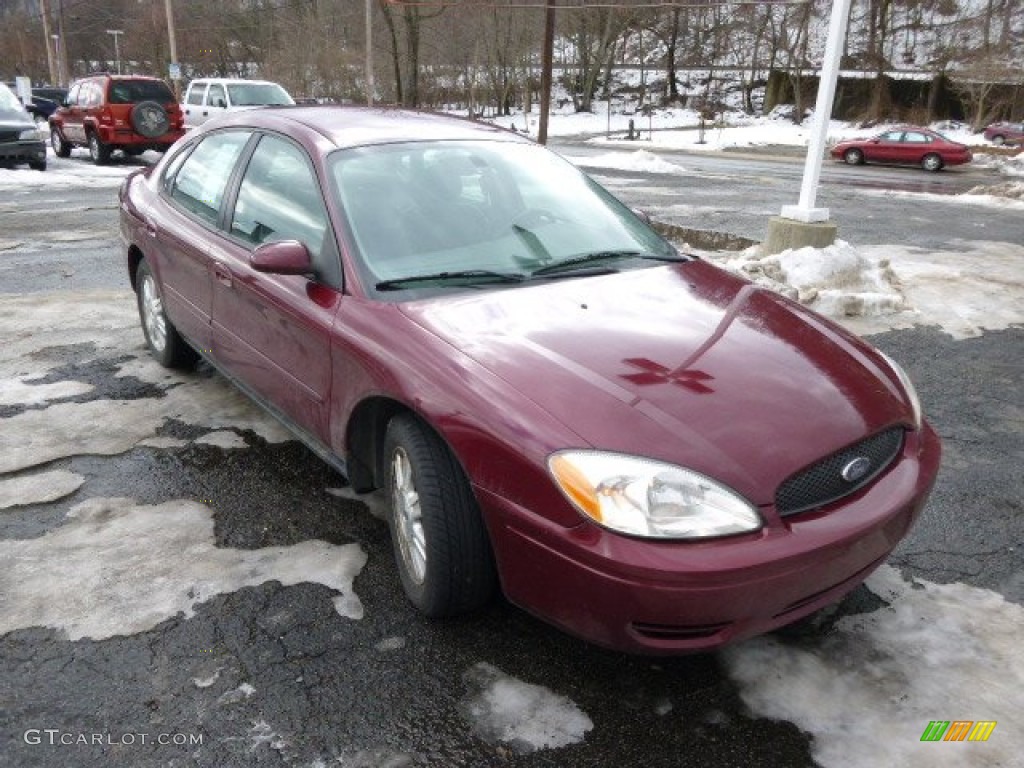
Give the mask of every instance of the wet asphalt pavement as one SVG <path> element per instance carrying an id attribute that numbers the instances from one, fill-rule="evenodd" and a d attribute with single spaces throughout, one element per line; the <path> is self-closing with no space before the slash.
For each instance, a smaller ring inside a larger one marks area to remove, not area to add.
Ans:
<path id="1" fill-rule="evenodd" d="M 22 629 L 0 636 L 0 765 L 23 766 L 463 766 L 813 767 L 810 736 L 791 723 L 752 716 L 716 654 L 664 660 L 630 657 L 590 647 L 541 623 L 501 600 L 474 616 L 443 622 L 425 621 L 405 600 L 395 571 L 386 526 L 359 503 L 333 497 L 323 490 L 341 484 L 338 476 L 298 443 L 271 444 L 250 432 L 243 451 L 196 444 L 170 449 L 140 448 L 113 457 L 75 456 L 51 462 L 46 469 L 69 469 L 87 478 L 80 490 L 57 502 L 0 510 L 0 539 L 33 539 L 62 526 L 67 509 L 86 498 L 128 496 L 147 504 L 182 498 L 206 501 L 214 511 L 217 546 L 254 549 L 320 539 L 336 544 L 359 543 L 369 559 L 353 585 L 366 610 L 364 619 L 343 618 L 331 607 L 331 589 L 310 583 L 285 588 L 276 581 L 214 597 L 198 606 L 195 617 L 170 619 L 141 634 L 71 642 L 52 629 Z M 1023 604 L 1024 490 L 1024 329 L 1018 327 L 958 341 L 931 327 L 881 334 L 871 341 L 904 364 L 918 387 L 926 412 L 944 440 L 943 470 L 924 517 L 890 560 L 908 575 L 993 589 Z M 114 189 L 5 195 L 1 241 L 22 243 L 0 251 L 0 294 L 127 287 L 116 239 Z M 530 753 L 476 734 L 466 712 L 467 670 L 482 660 L 519 679 L 545 686 L 571 699 L 594 722 L 583 743 Z M 110 377 L 118 356 L 99 359 L 87 343 L 54 350 L 61 365 L 51 378 L 91 382 L 97 388 L 70 401 L 161 396 L 139 379 Z M 48 745 L 45 729 L 72 734 L 104 734 L 103 745 Z M 875 609 L 880 602 L 862 588 L 843 603 L 839 615 Z M 171 421 L 161 429 L 166 436 L 189 438 L 206 430 Z M 830 631 L 830 620 L 792 635 L 791 642 L 804 643 Z M 75 211 L 49 214 L 59 198 L 75 198 Z M 177 734 L 189 744 L 153 745 L 158 734 Z M 28 729 L 43 731 L 40 744 L 26 743 Z M 202 365 L 193 377 L 217 376 Z M 0 419 L 25 409 L 9 405 Z"/>

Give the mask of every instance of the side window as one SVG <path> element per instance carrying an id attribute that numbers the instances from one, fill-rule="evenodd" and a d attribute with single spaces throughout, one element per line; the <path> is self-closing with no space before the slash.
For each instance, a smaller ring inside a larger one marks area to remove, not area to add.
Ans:
<path id="1" fill-rule="evenodd" d="M 169 192 L 172 199 L 184 208 L 210 224 L 216 223 L 226 187 L 237 160 L 251 134 L 247 132 L 234 131 L 214 134 L 204 139 L 184 161 L 171 182 Z"/>
<path id="2" fill-rule="evenodd" d="M 226 107 L 227 105 L 224 87 L 218 84 L 212 84 L 209 88 L 207 96 L 207 106 L 212 107 Z"/>
<path id="3" fill-rule="evenodd" d="M 879 138 L 884 141 L 897 142 L 901 141 L 902 135 L 902 131 L 890 131 L 881 135 Z"/>
<path id="4" fill-rule="evenodd" d="M 231 223 L 231 234 L 253 245 L 273 240 L 297 240 L 306 245 L 315 264 L 319 265 L 323 256 L 327 217 L 319 185 L 303 151 L 289 142 L 272 136 L 264 136 L 251 157 L 241 183 Z"/>
<path id="5" fill-rule="evenodd" d="M 194 82 L 190 87 L 187 102 L 188 104 L 197 106 L 202 105 L 206 87 L 205 83 Z"/>
<path id="6" fill-rule="evenodd" d="M 79 94 L 81 86 L 79 84 L 75 84 L 70 90 L 68 94 L 65 99 L 65 102 L 69 105 L 76 105 L 78 102 Z"/>
<path id="7" fill-rule="evenodd" d="M 906 132 L 904 135 L 904 141 L 908 143 L 917 143 L 919 144 L 931 142 L 931 138 L 925 134 L 917 132 Z"/>

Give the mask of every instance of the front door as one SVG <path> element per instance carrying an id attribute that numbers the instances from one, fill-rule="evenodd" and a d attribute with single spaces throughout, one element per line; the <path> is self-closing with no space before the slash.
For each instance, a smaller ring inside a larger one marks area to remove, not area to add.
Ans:
<path id="1" fill-rule="evenodd" d="M 339 257 L 316 176 L 304 150 L 289 141 L 275 136 L 262 136 L 241 179 L 236 202 L 226 224 L 227 236 L 219 239 L 212 248 L 214 357 L 221 366 L 322 443 L 329 443 L 329 402 L 331 383 L 331 330 L 341 299 Z M 315 271 L 308 276 L 259 273 L 250 266 L 250 252 L 261 243 L 281 240 L 300 240 L 309 250 Z"/>

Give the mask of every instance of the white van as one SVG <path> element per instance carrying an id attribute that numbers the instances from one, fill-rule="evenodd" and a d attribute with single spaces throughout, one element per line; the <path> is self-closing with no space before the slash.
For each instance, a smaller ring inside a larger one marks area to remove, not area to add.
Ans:
<path id="1" fill-rule="evenodd" d="M 276 83 L 268 81 L 219 78 L 205 78 L 191 81 L 181 106 L 184 116 L 185 128 L 194 128 L 215 117 L 228 111 L 262 106 L 291 105 L 294 101 L 284 88 Z"/>

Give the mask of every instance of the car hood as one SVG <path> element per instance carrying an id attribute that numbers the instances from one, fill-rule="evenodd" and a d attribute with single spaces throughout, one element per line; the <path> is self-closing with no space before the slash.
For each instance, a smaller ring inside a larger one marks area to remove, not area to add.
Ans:
<path id="1" fill-rule="evenodd" d="M 6 113 L 0 113 L 0 130 L 5 132 L 26 130 L 35 128 L 35 124 L 31 117 L 26 114 L 24 116 L 14 113 L 8 112 Z"/>
<path id="2" fill-rule="evenodd" d="M 400 310 L 413 321 L 457 348 L 549 412 L 579 436 L 581 446 L 651 457 L 686 466 L 723 481 L 758 505 L 771 503 L 775 487 L 793 472 L 834 451 L 894 423 L 911 421 L 909 408 L 892 374 L 871 348 L 828 321 L 783 298 L 700 261 L 604 276 L 565 279 L 512 289 L 407 302 Z"/>

